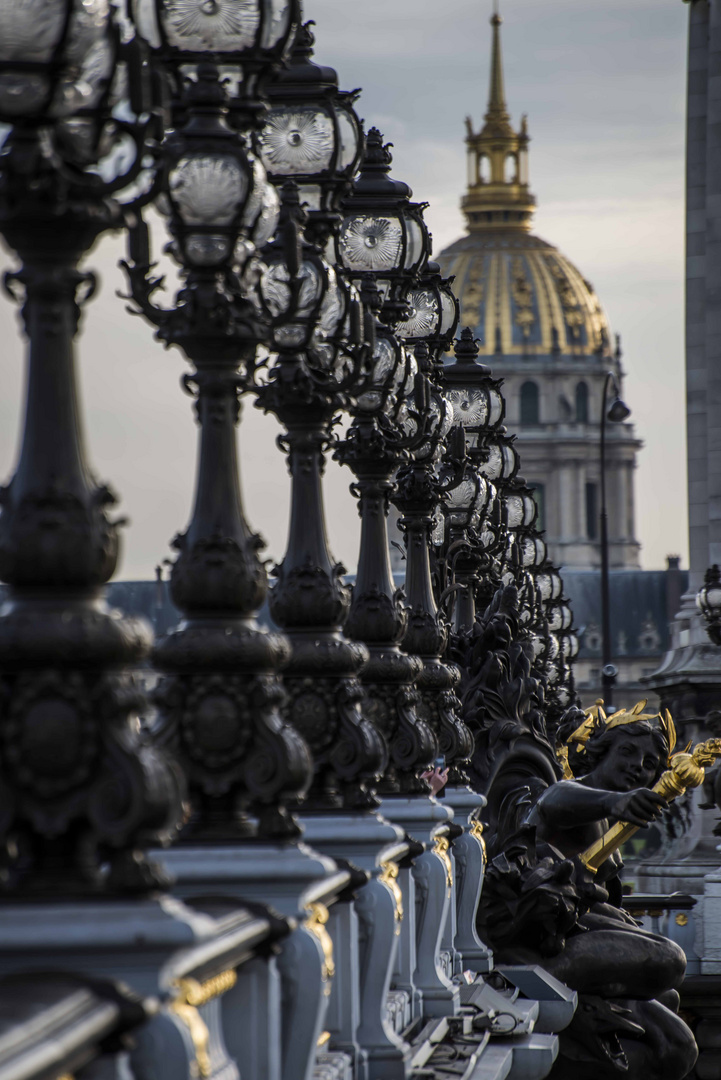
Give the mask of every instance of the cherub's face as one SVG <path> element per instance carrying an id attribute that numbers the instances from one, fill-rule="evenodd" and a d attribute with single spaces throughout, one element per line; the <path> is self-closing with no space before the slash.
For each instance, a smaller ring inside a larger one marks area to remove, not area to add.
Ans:
<path id="1" fill-rule="evenodd" d="M 614 732 L 615 737 L 605 756 L 592 772 L 593 786 L 623 792 L 642 787 L 649 787 L 654 783 L 660 764 L 660 757 L 652 735 L 631 735 L 621 727 Z"/>

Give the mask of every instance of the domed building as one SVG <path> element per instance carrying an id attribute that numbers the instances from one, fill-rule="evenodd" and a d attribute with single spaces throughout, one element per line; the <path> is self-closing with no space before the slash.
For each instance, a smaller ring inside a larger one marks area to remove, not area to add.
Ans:
<path id="1" fill-rule="evenodd" d="M 489 102 L 483 126 L 477 133 L 467 118 L 468 190 L 461 203 L 469 233 L 435 257 L 446 275 L 455 275 L 455 290 L 461 301 L 461 325 L 471 327 L 495 375 L 503 377 L 508 429 L 517 434 L 524 477 L 534 488 L 551 557 L 562 567 L 590 569 L 600 566 L 599 521 L 600 501 L 599 428 L 604 381 L 610 370 L 622 384 L 621 354 L 599 300 L 587 279 L 558 249 L 530 232 L 535 201 L 529 187 L 527 122 L 524 115 L 518 131 L 513 130 L 505 101 L 500 35 L 501 17 L 492 15 L 492 49 Z M 639 442 L 630 423 L 607 424 L 606 484 L 609 536 L 609 563 L 613 569 L 639 566 L 639 548 L 634 529 L 634 472 Z"/>

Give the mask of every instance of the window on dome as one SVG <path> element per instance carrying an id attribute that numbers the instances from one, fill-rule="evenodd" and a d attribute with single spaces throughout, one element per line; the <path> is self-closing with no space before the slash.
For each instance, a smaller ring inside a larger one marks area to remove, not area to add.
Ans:
<path id="1" fill-rule="evenodd" d="M 539 397 L 539 392 L 537 384 L 532 381 L 527 381 L 522 384 L 520 391 L 520 423 L 523 425 L 532 425 L 539 424 L 540 420 Z"/>
<path id="2" fill-rule="evenodd" d="M 517 181 L 518 166 L 517 157 L 513 154 L 508 154 L 505 159 L 504 166 L 504 181 L 507 183 L 513 183 Z"/>
<path id="3" fill-rule="evenodd" d="M 479 172 L 479 179 L 481 183 L 487 183 L 490 181 L 491 175 L 490 161 L 487 155 L 484 154 L 480 156 L 478 164 Z"/>
<path id="4" fill-rule="evenodd" d="M 576 419 L 577 423 L 589 423 L 588 392 L 588 385 L 584 382 L 579 382 L 576 387 L 575 393 Z"/>

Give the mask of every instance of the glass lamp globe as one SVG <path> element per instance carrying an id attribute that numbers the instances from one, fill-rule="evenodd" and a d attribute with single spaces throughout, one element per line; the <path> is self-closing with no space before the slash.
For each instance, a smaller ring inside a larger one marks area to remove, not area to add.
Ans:
<path id="1" fill-rule="evenodd" d="M 213 58 L 227 66 L 240 66 L 245 73 L 280 61 L 287 52 L 298 18 L 298 0 L 131 0 L 131 12 L 137 30 L 151 48 L 167 60 L 190 64 Z"/>
<path id="2" fill-rule="evenodd" d="M 495 481 L 503 481 L 513 478 L 518 468 L 518 455 L 514 448 L 512 438 L 495 435 L 487 437 L 485 449 L 486 460 L 478 463 L 478 469 L 487 479 Z"/>
<path id="3" fill-rule="evenodd" d="M 464 529 L 474 529 L 479 525 L 483 511 L 488 500 L 488 487 L 484 478 L 474 472 L 467 471 L 461 482 L 449 491 L 446 498 L 445 508 L 446 518 L 452 527 Z"/>
<path id="4" fill-rule="evenodd" d="M 549 628 L 554 632 L 569 630 L 572 624 L 572 613 L 567 604 L 553 604 L 550 608 L 547 615 Z"/>
<path id="5" fill-rule="evenodd" d="M 0 7 L 0 120 L 12 124 L 25 120 L 50 120 L 69 116 L 79 111 L 97 109 L 109 88 L 116 61 L 118 37 L 109 0 L 6 0 Z"/>
<path id="6" fill-rule="evenodd" d="M 370 374 L 357 395 L 355 408 L 361 414 L 370 414 L 385 410 L 397 404 L 399 397 L 402 399 L 409 377 L 409 356 L 401 343 L 393 336 L 379 328 L 374 347 Z"/>
<path id="7" fill-rule="evenodd" d="M 524 567 L 530 568 L 542 565 L 546 558 L 546 546 L 541 537 L 524 537 L 521 543 L 521 553 L 522 563 Z"/>
<path id="8" fill-rule="evenodd" d="M 505 523 L 508 528 L 515 530 L 520 528 L 524 522 L 524 509 L 522 496 L 516 493 L 507 493 L 503 498 L 503 503 L 505 511 Z"/>
<path id="9" fill-rule="evenodd" d="M 412 191 L 408 185 L 389 176 L 392 159 L 388 145 L 384 145 L 380 131 L 372 127 L 367 136 L 362 168 L 351 193 L 342 203 L 344 218 L 335 241 L 337 263 L 355 279 L 372 274 L 382 293 L 386 295 L 416 276 L 424 267 L 430 251 L 430 237 L 423 219 L 425 204 L 411 203 Z"/>
<path id="10" fill-rule="evenodd" d="M 270 326 L 269 346 L 274 352 L 305 350 L 318 345 L 314 358 L 323 367 L 332 367 L 335 357 L 334 345 L 346 318 L 352 297 L 349 288 L 337 277 L 335 269 L 326 262 L 314 247 L 301 239 L 300 227 L 306 216 L 300 205 L 297 188 L 291 181 L 284 185 L 280 222 L 276 237 L 263 248 L 257 283 L 252 295 L 254 302 Z M 290 234 L 296 237 L 292 244 L 288 240 Z"/>
<path id="11" fill-rule="evenodd" d="M 573 660 L 578 655 L 579 649 L 579 641 L 575 634 L 564 634 L 561 638 L 561 653 L 565 661 Z"/>
<path id="12" fill-rule="evenodd" d="M 546 603 L 560 598 L 562 591 L 562 581 L 559 574 L 552 568 L 550 569 L 544 569 L 536 573 L 535 578 L 536 586 L 539 591 L 542 600 Z"/>
<path id="13" fill-rule="evenodd" d="M 441 347 L 446 348 L 456 331 L 459 315 L 459 303 L 452 291 L 450 283 L 442 278 L 438 264 L 429 261 L 425 272 L 418 283 L 405 292 L 403 298 L 410 310 L 406 318 L 395 324 L 395 333 L 408 343 L 413 344 L 424 341 L 431 350 Z"/>
<path id="14" fill-rule="evenodd" d="M 412 452 L 417 460 L 425 460 L 432 459 L 438 456 L 443 446 L 444 441 L 451 429 L 453 420 L 452 411 L 447 401 L 439 394 L 431 393 L 427 409 L 427 421 L 428 439 Z"/>

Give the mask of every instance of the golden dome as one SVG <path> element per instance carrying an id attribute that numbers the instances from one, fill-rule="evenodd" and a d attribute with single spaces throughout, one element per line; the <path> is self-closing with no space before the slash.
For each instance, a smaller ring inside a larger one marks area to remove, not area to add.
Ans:
<path id="1" fill-rule="evenodd" d="M 544 355 L 587 356 L 607 356 L 611 354 L 611 335 L 607 318 L 591 285 L 571 262 L 552 245 L 520 229 L 500 230 L 493 228 L 486 231 L 476 229 L 444 250 L 437 258 L 444 276 L 455 276 L 454 289 L 461 302 L 461 325 L 472 327 L 483 355 L 532 356 Z"/>
<path id="2" fill-rule="evenodd" d="M 601 357 L 611 355 L 611 336 L 608 322 L 593 288 L 570 261 L 550 244 L 528 233 L 536 201 L 528 188 L 528 133 L 525 115 L 517 132 L 513 129 L 506 106 L 500 36 L 501 19 L 496 10 L 491 19 L 492 42 L 489 96 L 483 125 L 477 133 L 467 118 L 468 190 L 461 203 L 470 233 L 436 256 L 444 276 L 455 275 L 454 289 L 461 302 L 461 323 L 474 329 L 484 355 Z"/>

